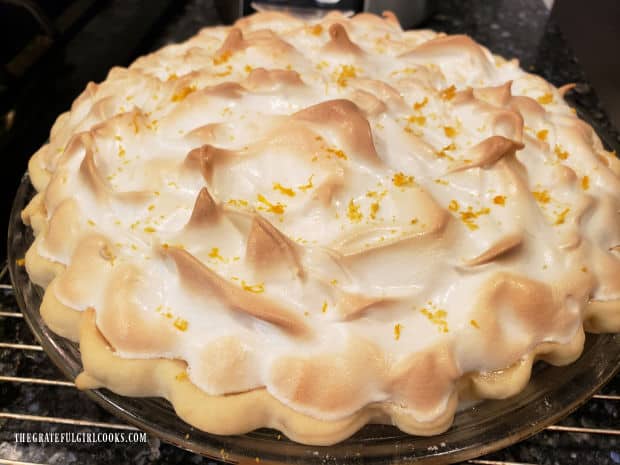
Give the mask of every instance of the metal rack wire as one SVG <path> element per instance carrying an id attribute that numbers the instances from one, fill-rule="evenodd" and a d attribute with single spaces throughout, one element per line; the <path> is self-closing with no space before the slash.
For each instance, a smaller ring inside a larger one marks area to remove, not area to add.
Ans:
<path id="1" fill-rule="evenodd" d="M 0 420 L 14 420 L 22 422 L 30 422 L 40 424 L 59 424 L 83 427 L 100 428 L 109 430 L 132 431 L 139 430 L 131 425 L 120 423 L 95 421 L 87 418 L 69 418 L 1 410 L 0 415 Z M 10 376 L 0 372 L 0 383 L 12 383 L 48 386 L 52 389 L 61 389 L 66 388 L 75 389 L 75 383 L 64 380 L 33 377 Z M 620 429 L 597 427 L 587 427 L 552 425 L 544 429 L 548 431 L 553 431 L 563 433 L 587 434 L 613 436 L 620 436 Z M 0 341 L 0 349 L 5 349 L 19 351 L 43 351 L 42 346 L 35 344 L 28 344 Z M 534 463 L 479 459 L 473 459 L 464 463 L 475 465 L 538 465 Z M 19 310 L 15 301 L 12 309 L 0 309 L 0 319 L 23 319 L 23 315 Z M 12 295 L 14 291 L 8 279 L 7 265 L 0 270 L 0 290 Z M 46 465 L 48 464 L 9 460 L 0 458 L 0 465 Z M 595 394 L 592 399 L 611 401 L 620 401 L 620 395 L 602 394 Z"/>

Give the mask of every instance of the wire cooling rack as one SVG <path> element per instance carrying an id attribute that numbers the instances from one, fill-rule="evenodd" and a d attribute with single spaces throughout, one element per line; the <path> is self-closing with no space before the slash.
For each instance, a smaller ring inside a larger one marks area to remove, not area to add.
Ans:
<path id="1" fill-rule="evenodd" d="M 90 431 L 139 431 L 135 427 L 117 421 L 79 393 L 79 401 L 65 410 L 66 415 L 54 415 L 49 405 L 65 401 L 61 390 L 77 390 L 73 382 L 60 379 L 61 375 L 52 365 L 40 345 L 36 344 L 18 307 L 5 265 L 0 271 L 0 353 L 7 357 L 18 356 L 29 365 L 17 371 L 30 373 L 30 376 L 15 375 L 15 367 L 0 360 L 0 465 L 50 465 L 58 463 L 66 463 L 62 454 L 69 454 L 73 462 L 76 456 L 71 453 L 71 443 L 65 450 L 46 455 L 44 448 L 53 448 L 54 444 L 24 445 L 28 453 L 21 452 L 9 444 L 15 432 L 29 431 L 48 432 L 56 427 L 77 428 Z M 611 464 L 620 463 L 620 452 L 618 448 L 620 432 L 619 416 L 620 398 L 614 387 L 620 383 L 620 374 L 602 392 L 595 395 L 592 400 L 560 424 L 550 426 L 530 440 L 486 457 L 470 460 L 464 463 L 475 465 L 537 465 L 573 463 L 582 464 Z M 142 454 L 142 463 L 186 463 L 188 458 L 192 458 L 192 463 L 204 463 L 215 465 L 212 460 L 206 459 L 202 462 L 199 458 L 170 446 L 160 444 L 158 440 L 149 439 L 149 444 L 137 446 L 151 450 L 148 454 Z M 134 445 L 115 444 L 111 445 L 90 445 L 93 461 L 100 455 L 102 463 L 116 463 L 110 455 L 102 454 L 101 447 L 110 448 L 136 447 Z M 2 403 L 6 389 L 17 386 L 18 397 Z M 40 399 L 28 392 L 28 387 L 44 387 L 45 397 Z M 14 457 L 23 457 L 49 457 L 49 461 L 23 461 Z M 163 455 L 159 448 L 169 448 L 168 453 Z M 32 447 L 40 447 L 39 453 L 32 451 Z M 597 401 L 603 403 L 602 407 L 594 405 Z M 587 459 L 580 455 L 584 450 L 586 454 Z M 3 327 L 14 331 L 1 331 Z M 527 445 L 528 441 L 535 444 Z"/>

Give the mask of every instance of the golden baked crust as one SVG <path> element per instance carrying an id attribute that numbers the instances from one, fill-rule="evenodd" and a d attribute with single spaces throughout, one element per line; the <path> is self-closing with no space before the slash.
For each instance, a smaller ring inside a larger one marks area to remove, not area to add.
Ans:
<path id="1" fill-rule="evenodd" d="M 187 423 L 216 434 L 238 434 L 264 426 L 276 428 L 297 442 L 326 445 L 344 439 L 368 422 L 388 422 L 411 434 L 432 435 L 449 428 L 460 398 L 504 398 L 520 391 L 527 382 L 535 358 L 566 365 L 580 356 L 587 331 L 616 331 L 620 328 L 619 229 L 620 163 L 604 149 L 592 129 L 573 115 L 557 89 L 491 53 L 465 36 L 443 36 L 430 31 L 402 31 L 392 15 L 381 18 L 363 13 L 351 19 L 333 13 L 315 25 L 273 12 L 241 19 L 234 27 L 207 28 L 189 41 L 136 60 L 128 69 L 114 68 L 104 83 L 90 85 L 53 127 L 49 142 L 32 157 L 28 171 L 38 193 L 21 215 L 37 236 L 25 259 L 31 280 L 46 289 L 40 313 L 53 331 L 80 343 L 84 370 L 76 381 L 80 388 L 106 387 L 122 395 L 166 397 Z"/>

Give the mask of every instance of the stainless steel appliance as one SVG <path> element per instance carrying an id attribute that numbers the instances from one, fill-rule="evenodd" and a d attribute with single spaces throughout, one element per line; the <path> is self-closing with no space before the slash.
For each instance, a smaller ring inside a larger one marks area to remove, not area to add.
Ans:
<path id="1" fill-rule="evenodd" d="M 418 25 L 430 15 L 433 2 L 428 0 L 287 0 L 262 0 L 258 1 L 244 0 L 216 0 L 215 3 L 220 15 L 225 22 L 231 23 L 241 16 L 249 14 L 254 11 L 275 10 L 287 11 L 300 16 L 309 17 L 320 17 L 330 10 L 337 9 L 349 14 L 365 11 L 380 14 L 386 10 L 391 10 L 396 14 L 404 28 L 411 28 Z"/>

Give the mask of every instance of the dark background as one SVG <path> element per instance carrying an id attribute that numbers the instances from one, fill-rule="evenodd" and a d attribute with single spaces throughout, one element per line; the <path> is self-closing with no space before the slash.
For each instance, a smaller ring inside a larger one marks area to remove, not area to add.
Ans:
<path id="1" fill-rule="evenodd" d="M 212 0 L 42 0 L 33 4 L 42 6 L 54 24 L 50 30 L 27 14 L 15 13 L 16 7 L 7 0 L 0 0 L 0 158 L 0 221 L 0 259 L 5 258 L 6 223 L 14 194 L 30 156 L 47 138 L 51 126 L 58 114 L 66 110 L 89 81 L 102 81 L 112 65 L 127 65 L 136 57 L 170 42 L 183 40 L 196 33 L 199 28 L 219 22 Z M 578 85 L 568 97 L 569 102 L 583 108 L 600 133 L 613 143 L 620 143 L 615 127 L 620 127 L 620 55 L 617 50 L 620 34 L 620 0 L 557 0 L 550 13 L 540 0 L 432 0 L 436 11 L 422 26 L 452 33 L 467 33 L 499 55 L 518 58 L 525 69 L 539 74 L 556 85 L 573 82 Z M 0 459 L 18 459 L 25 462 L 57 464 L 73 463 L 204 464 L 213 462 L 151 439 L 148 445 L 18 445 L 12 440 L 15 431 L 50 431 L 53 424 L 0 419 Z M 482 463 L 573 464 L 583 465 L 620 463 L 620 447 L 615 434 L 591 434 L 545 431 L 528 440 L 486 457 Z M 39 415 L 118 422 L 73 388 L 0 381 L 0 412 L 19 412 Z M 62 379 L 61 375 L 42 352 L 0 348 L 0 376 Z M 599 398 L 591 401 L 561 424 L 568 426 L 620 429 L 619 402 Z M 36 344 L 23 319 L 0 317 L 0 342 Z M 12 297 L 0 288 L 0 311 L 19 312 Z M 28 46 L 35 65 L 14 56 Z M 620 381 L 618 377 L 604 392 L 615 396 L 620 390 Z M 80 428 L 60 425 L 61 431 L 74 431 Z M 71 14 L 65 13 L 67 4 L 73 5 Z M 91 426 L 85 431 L 99 431 Z"/>
<path id="2" fill-rule="evenodd" d="M 573 0 L 556 0 L 553 12 L 553 18 L 557 22 L 585 72 L 586 76 L 592 84 L 616 128 L 620 128 L 620 52 L 617 47 L 620 43 L 620 1 L 614 0 L 597 0 L 593 1 Z"/>

